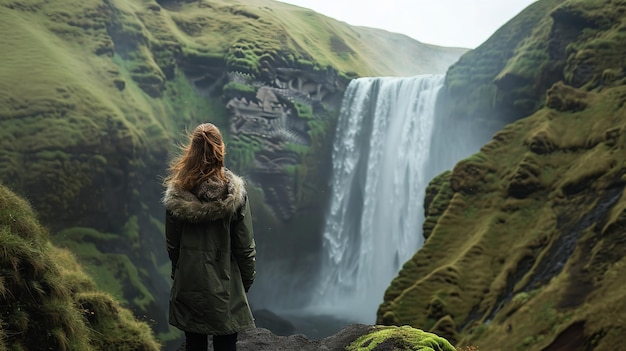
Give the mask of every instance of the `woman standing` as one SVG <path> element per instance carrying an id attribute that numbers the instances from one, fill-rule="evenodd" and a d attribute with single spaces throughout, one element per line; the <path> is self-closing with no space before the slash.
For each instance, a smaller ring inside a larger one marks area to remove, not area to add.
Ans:
<path id="1" fill-rule="evenodd" d="M 198 125 L 189 137 L 187 145 L 182 148 L 182 154 L 170 164 L 169 173 L 164 182 L 166 188 L 163 200 L 166 210 L 166 235 L 167 249 L 172 265 L 173 284 L 170 296 L 169 323 L 185 332 L 187 351 L 206 351 L 208 346 L 207 335 L 213 335 L 214 351 L 236 351 L 237 332 L 254 327 L 254 322 L 246 295 L 255 278 L 255 245 L 250 211 L 244 181 L 224 167 L 225 146 L 219 129 L 211 123 Z"/>

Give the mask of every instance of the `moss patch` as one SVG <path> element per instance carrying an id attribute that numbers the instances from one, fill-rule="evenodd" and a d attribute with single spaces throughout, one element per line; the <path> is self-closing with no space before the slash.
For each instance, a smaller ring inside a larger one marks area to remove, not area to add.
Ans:
<path id="1" fill-rule="evenodd" d="M 130 228 L 137 223 L 131 219 L 125 228 L 134 234 L 119 235 L 108 233 L 101 233 L 92 228 L 84 228 L 76 227 L 63 230 L 53 237 L 55 244 L 69 249 L 75 253 L 87 272 L 92 276 L 99 289 L 108 292 L 120 301 L 130 302 L 141 311 L 146 312 L 146 308 L 155 301 L 154 296 L 143 283 L 143 279 L 140 270 L 130 259 L 127 255 L 105 252 L 107 247 L 121 246 L 120 241 L 132 240 L 133 236 L 137 236 L 138 230 Z M 135 244 L 139 245 L 136 237 Z M 125 300 L 131 297 L 130 301 Z"/>
<path id="2" fill-rule="evenodd" d="M 442 67 L 453 62 L 452 57 L 466 50 L 460 49 L 442 49 L 432 46 L 414 42 L 386 32 L 352 27 L 318 14 L 310 10 L 291 5 L 260 0 L 254 2 L 232 1 L 220 1 L 183 4 L 167 8 L 158 15 L 168 17 L 163 22 L 185 47 L 184 54 L 207 58 L 224 57 L 230 70 L 245 72 L 260 76 L 268 68 L 266 64 L 293 66 L 304 69 L 321 70 L 332 67 L 344 75 L 354 71 L 361 75 L 368 75 L 393 74 L 413 75 L 422 72 L 423 67 Z M 402 43 L 398 44 L 416 53 L 411 60 L 395 62 L 403 58 L 391 58 L 381 54 L 390 45 L 389 36 Z M 437 63 L 433 56 L 420 54 L 427 52 L 440 52 L 443 62 Z M 380 50 L 370 50 L 375 46 Z"/>
<path id="3" fill-rule="evenodd" d="M 425 332 L 421 330 L 412 328 L 407 325 L 402 327 L 374 327 L 372 331 L 360 337 L 355 341 L 346 347 L 346 351 L 381 351 L 385 350 L 394 351 L 406 351 L 410 350 L 419 351 L 456 351 L 456 349 L 446 340 L 434 334 Z"/>
<path id="4" fill-rule="evenodd" d="M 136 320 L 129 310 L 125 309 L 109 295 L 98 291 L 94 283 L 69 251 L 54 246 L 49 242 L 47 234 L 37 221 L 35 214 L 27 203 L 4 187 L 0 186 L 0 265 L 4 277 L 0 281 L 0 301 L 5 311 L 0 317 L 4 336 L 0 341 L 0 348 L 5 350 L 36 349 L 43 345 L 60 350 L 72 349 L 89 350 L 101 350 L 112 346 L 119 350 L 159 350 L 159 345 L 155 340 L 149 325 Z"/>

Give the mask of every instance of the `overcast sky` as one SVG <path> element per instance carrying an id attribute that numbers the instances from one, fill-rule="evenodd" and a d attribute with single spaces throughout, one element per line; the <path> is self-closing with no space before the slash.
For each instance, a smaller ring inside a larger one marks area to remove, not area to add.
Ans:
<path id="1" fill-rule="evenodd" d="M 311 9 L 322 14 L 353 25 L 373 27 L 404 34 L 421 42 L 443 46 L 474 48 L 478 46 L 491 36 L 496 30 L 536 0 L 375 0 L 280 0 L 280 1 Z"/>

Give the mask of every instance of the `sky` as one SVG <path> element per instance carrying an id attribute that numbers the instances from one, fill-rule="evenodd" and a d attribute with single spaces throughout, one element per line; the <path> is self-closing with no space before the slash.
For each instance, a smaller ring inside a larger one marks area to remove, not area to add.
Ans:
<path id="1" fill-rule="evenodd" d="M 484 42 L 499 28 L 529 5 L 537 0 L 375 0 L 280 0 L 280 1 L 311 9 L 317 12 L 352 25 L 372 27 L 403 34 L 424 43 L 452 47 L 475 48 Z"/>

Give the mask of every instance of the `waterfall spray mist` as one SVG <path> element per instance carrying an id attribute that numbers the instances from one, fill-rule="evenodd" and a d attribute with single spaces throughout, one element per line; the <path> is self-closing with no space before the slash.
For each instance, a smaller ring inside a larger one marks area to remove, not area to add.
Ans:
<path id="1" fill-rule="evenodd" d="M 324 254 L 320 281 L 310 310 L 315 313 L 328 314 L 365 323 L 374 323 L 377 306 L 382 302 L 384 291 L 398 272 L 401 265 L 417 251 L 422 244 L 423 200 L 427 181 L 424 170 L 431 142 L 434 111 L 437 94 L 443 83 L 444 75 L 424 75 L 407 78 L 364 78 L 353 80 L 346 91 L 342 105 L 333 152 L 332 198 L 325 226 L 323 246 Z"/>

